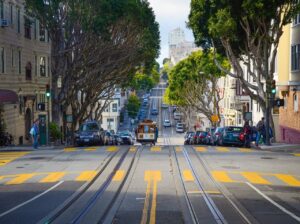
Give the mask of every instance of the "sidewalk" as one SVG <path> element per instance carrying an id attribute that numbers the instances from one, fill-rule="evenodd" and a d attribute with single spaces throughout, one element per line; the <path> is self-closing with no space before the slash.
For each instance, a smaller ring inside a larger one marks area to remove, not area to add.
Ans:
<path id="1" fill-rule="evenodd" d="M 0 151 L 31 151 L 48 150 L 54 150 L 54 149 L 56 150 L 65 148 L 67 146 L 62 145 L 52 146 L 39 146 L 39 148 L 38 149 L 34 149 L 32 145 L 24 145 L 20 146 L 12 146 L 0 147 Z"/>
<path id="2" fill-rule="evenodd" d="M 253 146 L 254 149 L 269 151 L 278 152 L 282 152 L 291 153 L 293 152 L 300 153 L 300 146 L 299 144 L 295 144 L 277 143 L 273 143 L 269 146 L 265 145 L 259 145 L 259 147 Z"/>

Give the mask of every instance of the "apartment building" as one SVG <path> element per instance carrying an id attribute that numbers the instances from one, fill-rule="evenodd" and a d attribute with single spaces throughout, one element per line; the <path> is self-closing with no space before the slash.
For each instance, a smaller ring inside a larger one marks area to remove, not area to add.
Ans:
<path id="1" fill-rule="evenodd" d="M 41 134 L 40 139 L 40 144 L 46 144 L 47 137 L 46 128 L 48 118 L 47 111 L 51 109 L 51 104 L 45 95 L 46 89 L 46 85 L 50 85 L 51 74 L 50 69 L 50 43 L 48 34 L 44 27 L 40 25 L 38 20 L 27 15 L 24 8 L 25 1 L 21 0 L 0 0 L 0 101 L 4 106 L 4 118 L 8 132 L 14 137 L 14 144 L 24 144 L 29 143 L 29 130 L 34 120 L 40 118 L 40 130 Z"/>
<path id="2" fill-rule="evenodd" d="M 278 75 L 277 88 L 278 86 L 279 97 L 284 100 L 284 107 L 281 107 L 279 111 L 279 117 L 280 139 L 282 142 L 291 143 L 300 143 L 300 83 L 300 13 L 294 19 L 292 23 L 284 27 L 284 31 L 279 43 L 277 59 Z"/>

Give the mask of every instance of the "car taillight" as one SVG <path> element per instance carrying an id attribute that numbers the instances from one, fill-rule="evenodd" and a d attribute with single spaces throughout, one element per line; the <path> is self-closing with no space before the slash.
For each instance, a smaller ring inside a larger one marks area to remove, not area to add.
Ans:
<path id="1" fill-rule="evenodd" d="M 244 133 L 240 133 L 239 138 L 240 141 L 244 141 L 245 138 L 245 134 Z"/>

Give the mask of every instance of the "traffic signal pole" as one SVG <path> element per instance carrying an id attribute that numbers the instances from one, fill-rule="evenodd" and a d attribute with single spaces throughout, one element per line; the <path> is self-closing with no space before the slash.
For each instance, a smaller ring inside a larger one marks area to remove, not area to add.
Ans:
<path id="1" fill-rule="evenodd" d="M 47 138 L 47 143 L 49 146 L 50 140 L 50 134 L 49 129 L 50 131 L 49 127 L 50 123 L 50 101 L 51 97 L 50 86 L 48 83 L 46 86 L 46 90 L 47 106 L 47 128 L 46 130 L 47 134 L 46 132 Z"/>

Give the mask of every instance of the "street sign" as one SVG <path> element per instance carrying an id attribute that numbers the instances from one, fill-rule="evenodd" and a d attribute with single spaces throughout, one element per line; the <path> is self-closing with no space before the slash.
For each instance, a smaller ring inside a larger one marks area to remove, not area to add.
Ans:
<path id="1" fill-rule="evenodd" d="M 252 112 L 245 112 L 244 115 L 244 120 L 247 121 L 252 121 Z"/>
<path id="2" fill-rule="evenodd" d="M 73 119 L 72 115 L 66 115 L 66 119 L 67 123 L 72 123 L 73 121 Z"/>
<path id="3" fill-rule="evenodd" d="M 217 121 L 218 123 L 219 119 L 218 115 L 215 114 L 211 116 L 211 118 L 212 122 L 216 123 Z"/>

